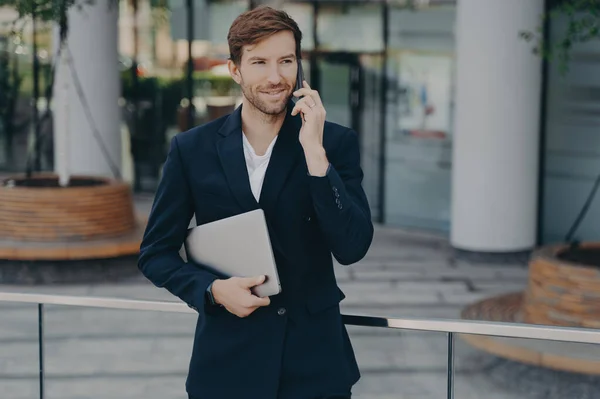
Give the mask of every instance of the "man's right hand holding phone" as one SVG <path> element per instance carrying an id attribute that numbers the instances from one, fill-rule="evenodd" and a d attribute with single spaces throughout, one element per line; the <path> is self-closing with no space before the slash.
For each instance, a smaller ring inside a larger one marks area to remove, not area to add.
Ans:
<path id="1" fill-rule="evenodd" d="M 241 318 L 247 317 L 260 307 L 270 305 L 270 297 L 261 298 L 255 295 L 251 292 L 251 288 L 262 284 L 265 280 L 265 276 L 259 276 L 257 277 L 233 277 L 226 279 L 218 279 L 213 282 L 212 287 L 212 294 L 216 303 L 223 306 L 229 312 Z"/>

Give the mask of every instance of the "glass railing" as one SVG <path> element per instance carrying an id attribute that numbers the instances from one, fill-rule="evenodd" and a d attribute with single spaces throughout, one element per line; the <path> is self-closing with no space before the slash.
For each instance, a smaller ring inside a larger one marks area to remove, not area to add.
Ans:
<path id="1" fill-rule="evenodd" d="M 89 399 L 187 399 L 184 386 L 194 335 L 196 312 L 182 303 L 95 297 L 0 293 L 0 398 Z M 363 377 L 354 388 L 353 398 L 392 399 L 484 398 L 489 399 L 580 399 L 597 398 L 600 387 L 600 330 L 554 327 L 512 323 L 496 323 L 460 320 L 409 319 L 344 315 Z"/>

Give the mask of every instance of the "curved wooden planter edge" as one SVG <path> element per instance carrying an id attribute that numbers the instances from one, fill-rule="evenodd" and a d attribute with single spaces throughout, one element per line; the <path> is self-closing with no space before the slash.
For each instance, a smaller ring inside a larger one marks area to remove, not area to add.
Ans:
<path id="1" fill-rule="evenodd" d="M 0 228 L 0 240 L 52 242 L 59 244 L 66 242 L 83 242 L 101 239 L 118 238 L 135 230 L 136 224 L 131 189 L 127 183 L 113 179 L 90 176 L 73 176 L 71 180 L 94 180 L 102 183 L 98 185 L 63 187 L 49 187 L 7 186 L 3 183 L 0 187 L 0 221 L 5 223 L 6 229 Z M 57 179 L 56 175 L 48 173 L 35 175 L 34 179 Z M 86 223 L 91 220 L 100 220 L 108 223 Z M 3 181 L 23 179 L 21 177 L 10 177 Z M 28 228 L 35 222 L 36 229 Z M 25 214 L 30 220 L 23 220 Z"/>
<path id="2" fill-rule="evenodd" d="M 600 268 L 593 266 L 571 261 L 559 259 L 557 255 L 562 251 L 570 247 L 566 244 L 555 244 L 543 247 L 533 252 L 529 265 L 528 286 L 524 297 L 523 310 L 524 322 L 536 324 L 548 324 L 560 326 L 585 327 L 596 324 L 600 317 Z M 586 242 L 579 245 L 583 248 L 600 248 L 600 242 Z"/>

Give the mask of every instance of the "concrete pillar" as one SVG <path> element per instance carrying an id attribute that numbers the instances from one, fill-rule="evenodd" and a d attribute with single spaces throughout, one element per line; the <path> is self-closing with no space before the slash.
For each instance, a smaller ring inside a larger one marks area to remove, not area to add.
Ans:
<path id="1" fill-rule="evenodd" d="M 520 30 L 533 30 L 538 26 L 543 9 L 544 0 L 459 0 L 457 9 L 456 38 L 457 67 L 456 84 L 455 136 L 453 144 L 451 242 L 455 248 L 474 252 L 516 252 L 529 249 L 535 245 L 537 216 L 539 133 L 541 76 L 541 60 L 531 52 L 532 44 L 519 39 Z"/>
<path id="2" fill-rule="evenodd" d="M 74 7 L 69 11 L 69 33 L 67 43 L 68 51 L 63 50 L 56 77 L 54 95 L 55 168 L 58 173 L 79 174 L 113 177 L 113 169 L 121 170 L 121 116 L 118 101 L 120 94 L 120 82 L 117 45 L 118 33 L 117 25 L 118 17 L 118 6 L 110 0 L 97 0 L 90 5 L 86 4 L 82 10 Z M 80 97 L 80 89 L 84 98 Z"/>

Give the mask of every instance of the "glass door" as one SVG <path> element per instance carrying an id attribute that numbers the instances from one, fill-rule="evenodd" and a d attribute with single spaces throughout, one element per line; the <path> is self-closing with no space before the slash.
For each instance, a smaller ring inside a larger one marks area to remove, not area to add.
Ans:
<path id="1" fill-rule="evenodd" d="M 358 130 L 358 126 L 354 125 L 356 119 L 352 117 L 358 109 L 359 103 L 359 85 L 360 74 L 358 60 L 356 56 L 352 55 L 345 55 L 327 54 L 319 57 L 317 62 L 318 74 L 318 90 L 321 96 L 324 106 L 327 111 L 327 120 L 333 122 Z"/>
<path id="2" fill-rule="evenodd" d="M 381 110 L 380 106 L 381 98 L 381 67 L 382 57 L 378 55 L 363 55 L 352 53 L 329 53 L 318 55 L 316 61 L 316 78 L 313 87 L 319 91 L 325 108 L 327 112 L 327 120 L 351 128 L 358 133 L 361 156 L 361 164 L 364 173 L 363 186 L 367 195 L 371 209 L 373 219 L 378 221 L 380 213 L 380 147 L 381 137 L 380 130 Z"/>
<path id="3" fill-rule="evenodd" d="M 397 77 L 389 83 L 388 119 L 385 155 L 386 166 L 385 199 L 385 210 L 386 222 L 391 225 L 411 228 L 428 229 L 444 232 L 449 231 L 450 223 L 452 132 L 453 89 L 452 85 L 453 67 L 452 53 L 404 51 L 390 54 L 390 68 Z"/>

